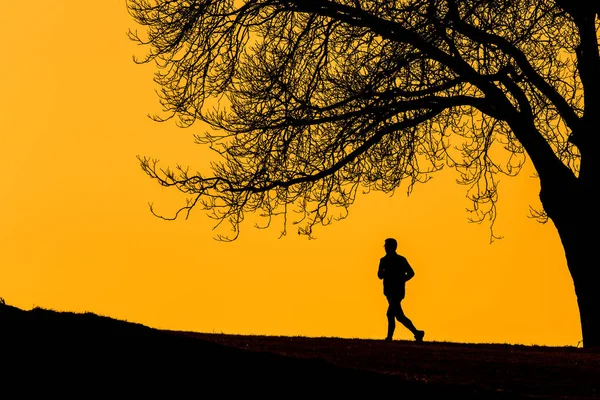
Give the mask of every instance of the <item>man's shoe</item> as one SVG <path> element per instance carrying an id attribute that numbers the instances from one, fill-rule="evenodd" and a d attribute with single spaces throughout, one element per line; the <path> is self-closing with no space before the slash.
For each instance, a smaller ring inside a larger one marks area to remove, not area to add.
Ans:
<path id="1" fill-rule="evenodd" d="M 386 336 L 385 341 L 392 341 L 392 337 L 387 337 Z"/>
<path id="2" fill-rule="evenodd" d="M 422 342 L 425 332 L 423 331 L 417 331 L 417 332 L 414 336 L 416 341 L 418 342 Z"/>

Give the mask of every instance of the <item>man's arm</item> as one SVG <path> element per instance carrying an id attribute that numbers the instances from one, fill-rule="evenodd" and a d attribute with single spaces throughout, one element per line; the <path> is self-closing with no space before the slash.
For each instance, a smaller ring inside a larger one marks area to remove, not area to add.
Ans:
<path id="1" fill-rule="evenodd" d="M 383 261 L 384 260 L 380 260 L 379 264 L 378 273 L 378 275 L 377 273 L 379 279 L 383 279 L 385 274 L 385 267 Z"/>
<path id="2" fill-rule="evenodd" d="M 408 261 L 405 258 L 406 263 L 405 264 L 406 268 L 405 273 L 405 281 L 408 281 L 414 277 L 415 273 Z"/>

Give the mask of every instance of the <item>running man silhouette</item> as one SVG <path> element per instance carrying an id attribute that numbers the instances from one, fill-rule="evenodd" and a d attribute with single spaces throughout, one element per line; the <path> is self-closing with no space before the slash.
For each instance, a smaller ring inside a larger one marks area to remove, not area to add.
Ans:
<path id="1" fill-rule="evenodd" d="M 392 238 L 387 238 L 384 245 L 386 255 L 380 259 L 378 271 L 378 278 L 383 280 L 383 292 L 388 302 L 387 316 L 388 322 L 388 331 L 385 341 L 391 341 L 395 330 L 395 321 L 396 319 L 412 332 L 417 342 L 422 342 L 425 332 L 416 328 L 412 322 L 404 313 L 401 306 L 401 302 L 405 296 L 405 283 L 414 277 L 415 273 L 411 266 L 405 257 L 397 253 L 397 241 Z"/>

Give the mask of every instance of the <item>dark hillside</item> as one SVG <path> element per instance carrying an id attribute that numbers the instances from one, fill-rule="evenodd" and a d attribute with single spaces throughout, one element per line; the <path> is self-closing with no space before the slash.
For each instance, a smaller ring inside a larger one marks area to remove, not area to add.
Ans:
<path id="1" fill-rule="evenodd" d="M 539 398 L 600 398 L 600 351 L 571 347 L 530 346 L 502 344 L 477 344 L 442 342 L 426 342 L 419 344 L 412 341 L 401 341 L 385 342 L 381 340 L 327 338 L 285 337 L 230 335 L 189 332 L 188 335 L 212 342 L 260 352 L 267 352 L 299 357 L 317 357 L 338 366 L 349 366 L 400 377 L 404 379 L 442 385 L 450 383 L 457 385 L 478 387 Z"/>
<path id="2" fill-rule="evenodd" d="M 431 354 L 425 358 L 427 346 L 399 342 L 389 343 L 370 340 L 327 338 L 290 338 L 259 336 L 249 337 L 164 331 L 91 313 L 59 312 L 38 308 L 28 311 L 0 304 L 0 336 L 3 391 L 17 394 L 13 398 L 29 398 L 33 395 L 90 398 L 98 396 L 115 398 L 157 396 L 170 398 L 215 396 L 227 398 L 234 395 L 268 398 L 316 397 L 367 394 L 371 397 L 387 393 L 396 393 L 403 398 L 426 398 L 495 399 L 532 398 L 520 388 L 503 385 L 497 387 L 485 385 L 472 367 L 472 381 L 453 380 L 454 375 L 446 371 L 447 380 L 440 379 L 441 371 L 431 372 L 419 359 L 431 364 Z M 600 374 L 598 354 L 580 352 L 587 364 L 581 368 L 582 379 L 570 374 L 564 385 L 550 386 L 558 392 L 535 398 L 594 399 L 599 382 L 589 382 L 589 373 Z M 388 345 L 385 355 L 397 345 L 397 357 L 414 361 L 410 366 L 414 373 L 398 372 L 397 365 L 391 365 L 382 351 Z M 511 360 L 509 348 L 503 350 L 494 368 L 507 368 L 514 361 L 521 366 L 522 360 Z M 441 362 L 441 368 L 458 368 L 460 364 L 470 362 L 468 356 L 453 363 Z M 535 364 L 520 371 L 536 377 Z M 564 365 L 557 365 L 556 378 L 564 380 L 560 373 L 565 372 Z M 470 345 L 476 353 L 477 345 Z"/>

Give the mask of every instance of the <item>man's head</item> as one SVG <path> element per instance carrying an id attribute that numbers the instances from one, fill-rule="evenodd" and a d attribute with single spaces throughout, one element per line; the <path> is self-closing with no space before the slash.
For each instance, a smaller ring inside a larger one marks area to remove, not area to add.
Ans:
<path id="1" fill-rule="evenodd" d="M 396 251 L 397 247 L 397 242 L 395 239 L 391 238 L 387 238 L 386 240 L 385 238 L 385 242 L 384 246 L 386 253 L 393 253 Z"/>

